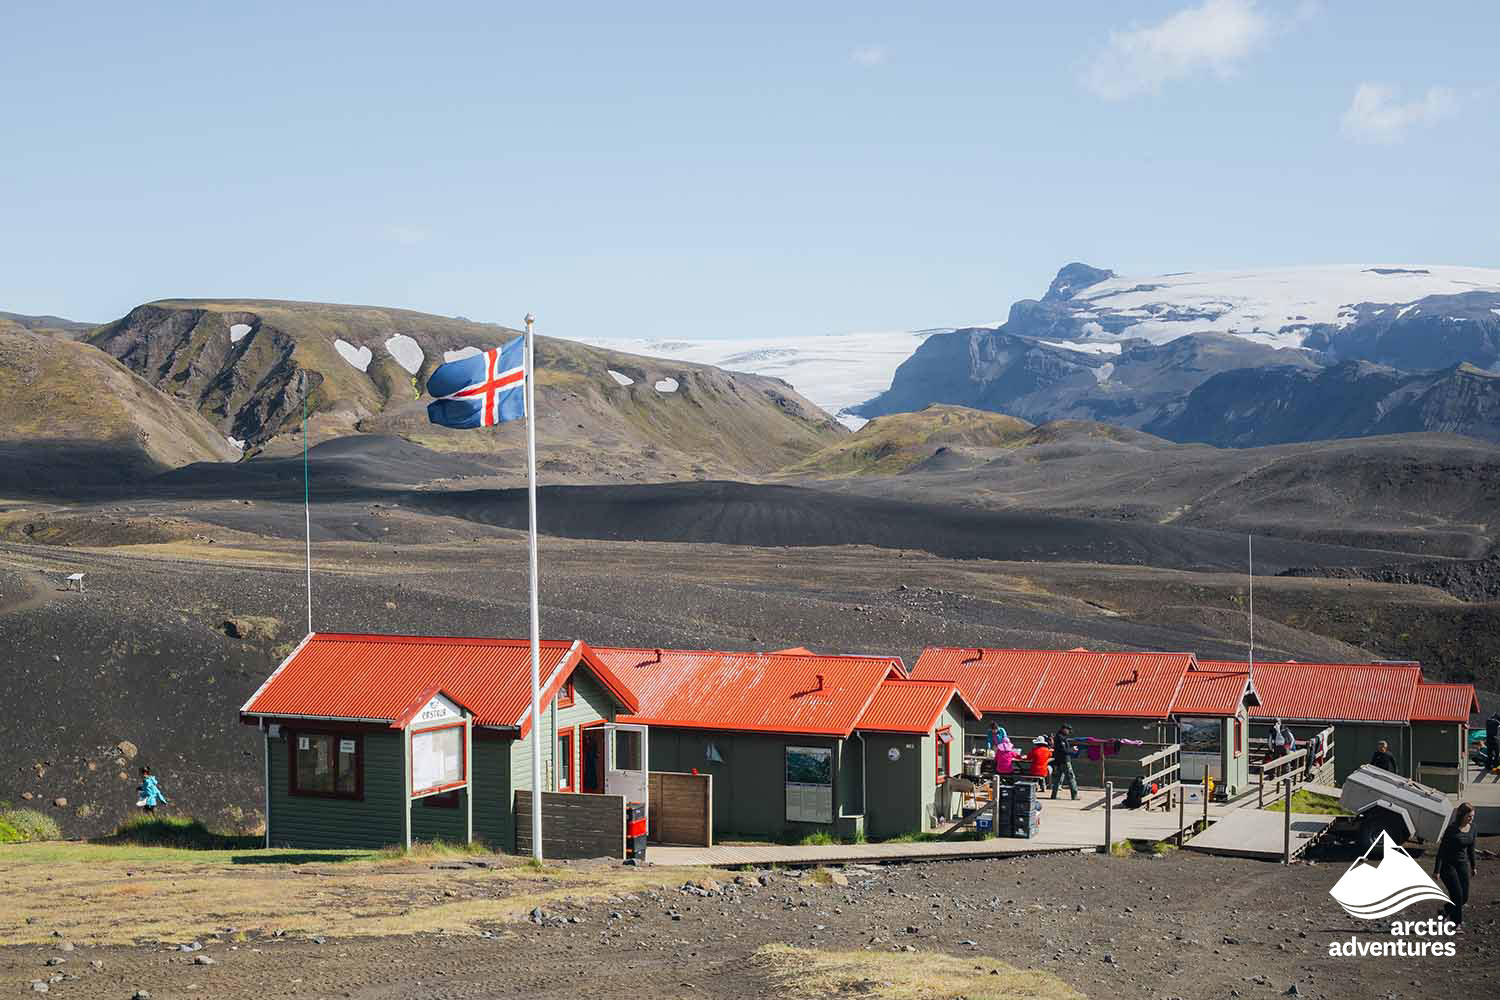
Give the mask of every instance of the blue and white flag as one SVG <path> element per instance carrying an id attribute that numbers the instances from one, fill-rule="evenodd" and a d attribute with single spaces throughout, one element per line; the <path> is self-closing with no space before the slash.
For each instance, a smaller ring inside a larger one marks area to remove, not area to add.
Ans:
<path id="1" fill-rule="evenodd" d="M 440 365 L 428 380 L 427 392 L 436 399 L 427 408 L 431 423 L 456 428 L 486 427 L 525 417 L 525 339 L 518 338 L 502 346 L 483 353 Z"/>

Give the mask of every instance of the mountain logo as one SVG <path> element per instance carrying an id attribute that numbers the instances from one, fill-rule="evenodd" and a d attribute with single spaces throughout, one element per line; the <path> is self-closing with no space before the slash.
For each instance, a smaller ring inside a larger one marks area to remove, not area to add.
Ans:
<path id="1" fill-rule="evenodd" d="M 1450 902 L 1448 897 L 1407 852 L 1382 831 L 1380 839 L 1355 861 L 1329 892 L 1348 914 L 1359 919 L 1374 920 L 1386 918 L 1419 901 L 1430 900 L 1446 904 Z M 1376 859 L 1370 858 L 1378 849 L 1380 853 Z"/>

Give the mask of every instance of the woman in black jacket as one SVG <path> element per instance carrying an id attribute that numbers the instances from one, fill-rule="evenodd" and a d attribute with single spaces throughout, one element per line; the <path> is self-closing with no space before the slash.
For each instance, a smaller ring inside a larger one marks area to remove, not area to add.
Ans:
<path id="1" fill-rule="evenodd" d="M 1461 926 L 1463 922 L 1463 906 L 1468 900 L 1470 879 L 1475 869 L 1475 834 L 1471 828 L 1475 810 L 1469 802 L 1462 802 L 1458 806 L 1439 843 L 1434 871 L 1439 876 L 1450 899 L 1450 905 L 1444 909 L 1444 916 Z"/>

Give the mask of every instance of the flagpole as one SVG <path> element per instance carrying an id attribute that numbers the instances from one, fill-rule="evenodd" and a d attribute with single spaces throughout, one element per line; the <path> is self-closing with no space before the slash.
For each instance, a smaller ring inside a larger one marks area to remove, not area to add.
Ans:
<path id="1" fill-rule="evenodd" d="M 1253 598 L 1253 535 L 1247 535 L 1247 546 L 1249 577 L 1249 646 L 1248 667 L 1253 673 L 1254 657 L 1254 621 Z"/>
<path id="2" fill-rule="evenodd" d="M 524 378 L 527 439 L 528 500 L 529 510 L 529 570 L 532 752 L 531 756 L 533 800 L 531 808 L 533 859 L 539 862 L 543 859 L 542 828 L 542 758 L 540 704 L 540 669 L 537 525 L 535 373 L 533 315 L 528 313 L 525 318 L 525 374 Z"/>
<path id="3" fill-rule="evenodd" d="M 313 631 L 311 562 L 310 519 L 310 494 L 308 460 L 307 429 L 308 413 L 307 377 L 305 368 L 302 373 L 302 401 L 303 415 L 302 426 L 304 469 L 304 502 L 306 557 L 306 577 L 307 629 L 310 636 Z"/>

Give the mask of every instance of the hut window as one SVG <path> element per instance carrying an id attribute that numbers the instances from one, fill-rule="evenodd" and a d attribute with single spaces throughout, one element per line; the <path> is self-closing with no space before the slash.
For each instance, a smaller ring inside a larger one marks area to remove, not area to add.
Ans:
<path id="1" fill-rule="evenodd" d="M 362 798 L 363 740 L 361 735 L 345 736 L 327 733 L 294 733 L 289 741 L 292 758 L 290 773 L 290 794 L 301 795 L 352 798 Z"/>
<path id="2" fill-rule="evenodd" d="M 571 707 L 575 701 L 575 691 L 573 678 L 571 677 L 560 687 L 556 700 L 556 707 L 561 708 Z"/>
<path id="3" fill-rule="evenodd" d="M 806 822 L 828 824 L 833 822 L 833 749 L 828 747 L 785 746 L 785 788 L 786 820 L 790 822 Z"/>
<path id="4" fill-rule="evenodd" d="M 558 787 L 560 791 L 571 791 L 573 786 L 574 754 L 573 756 L 574 741 L 572 732 L 568 732 L 559 735 L 558 754 L 559 758 L 558 771 L 559 776 Z"/>
<path id="5" fill-rule="evenodd" d="M 616 731 L 616 741 L 615 770 L 644 770 L 645 766 L 641 758 L 641 732 L 621 729 Z"/>
<path id="6" fill-rule="evenodd" d="M 1233 750 L 1235 756 L 1240 756 L 1244 750 L 1243 725 L 1243 720 L 1237 717 L 1233 722 L 1234 731 Z"/>
<path id="7" fill-rule="evenodd" d="M 950 754 L 952 737 L 950 729 L 945 727 L 936 731 L 936 782 L 941 783 L 947 779 L 950 773 Z"/>

